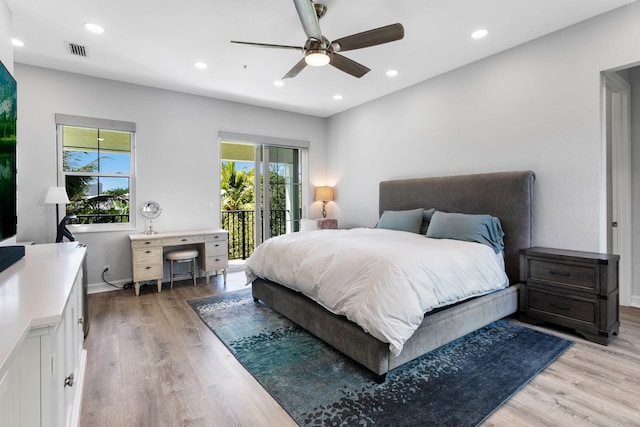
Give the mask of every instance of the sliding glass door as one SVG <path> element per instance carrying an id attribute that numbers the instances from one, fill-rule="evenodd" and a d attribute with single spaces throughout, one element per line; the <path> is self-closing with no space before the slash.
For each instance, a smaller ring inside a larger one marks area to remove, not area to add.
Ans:
<path id="1" fill-rule="evenodd" d="M 305 190 L 304 165 L 306 161 L 306 148 L 281 146 L 251 142 L 233 142 L 222 140 L 221 145 L 221 158 L 222 164 L 221 185 L 222 227 L 229 231 L 230 259 L 246 259 L 257 245 L 271 237 L 287 233 L 298 231 L 304 208 L 303 194 Z"/>

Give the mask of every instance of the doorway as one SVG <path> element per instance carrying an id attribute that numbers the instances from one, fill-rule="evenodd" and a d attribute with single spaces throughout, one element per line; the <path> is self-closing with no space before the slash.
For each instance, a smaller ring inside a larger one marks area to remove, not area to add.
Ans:
<path id="1" fill-rule="evenodd" d="M 264 137 L 246 135 L 241 138 L 235 135 L 220 138 L 221 168 L 221 227 L 229 232 L 229 257 L 231 263 L 240 263 L 248 258 L 258 245 L 269 238 L 283 234 L 299 231 L 301 218 L 306 215 L 305 196 L 307 190 L 306 179 L 306 165 L 307 147 L 292 145 L 289 140 L 281 141 L 264 141 Z"/>
<path id="2" fill-rule="evenodd" d="M 607 198 L 606 232 L 607 240 L 606 251 L 620 255 L 619 273 L 620 293 L 620 305 L 640 306 L 640 290 L 633 288 L 634 279 L 640 272 L 634 270 L 634 257 L 640 244 L 637 239 L 638 221 L 634 217 L 634 211 L 639 212 L 632 196 L 632 184 L 634 177 L 640 174 L 639 168 L 633 166 L 638 163 L 632 161 L 634 137 L 632 131 L 633 116 L 632 85 L 635 79 L 640 88 L 640 68 L 603 73 L 603 111 L 607 186 L 606 190 Z"/>

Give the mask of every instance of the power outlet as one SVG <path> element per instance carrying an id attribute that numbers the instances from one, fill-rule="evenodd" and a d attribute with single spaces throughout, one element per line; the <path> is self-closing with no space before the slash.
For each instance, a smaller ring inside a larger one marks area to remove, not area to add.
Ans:
<path id="1" fill-rule="evenodd" d="M 104 273 L 106 274 L 110 274 L 110 265 L 104 265 L 103 270 Z"/>

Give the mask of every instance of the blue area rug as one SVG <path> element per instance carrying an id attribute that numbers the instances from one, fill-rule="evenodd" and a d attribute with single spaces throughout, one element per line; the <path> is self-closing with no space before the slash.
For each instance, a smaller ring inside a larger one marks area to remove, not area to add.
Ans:
<path id="1" fill-rule="evenodd" d="M 394 426 L 474 426 L 479 424 L 511 396 L 574 343 L 504 320 L 498 321 L 389 372 L 385 384 L 375 384 L 369 371 L 261 303 L 254 303 L 249 289 L 189 301 L 190 305 L 242 364 L 300 425 L 364 426 L 371 425 Z"/>

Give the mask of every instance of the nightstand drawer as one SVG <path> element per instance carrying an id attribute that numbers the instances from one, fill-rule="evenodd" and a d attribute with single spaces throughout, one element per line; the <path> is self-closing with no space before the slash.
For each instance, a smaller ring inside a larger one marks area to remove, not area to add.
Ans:
<path id="1" fill-rule="evenodd" d="M 567 285 L 587 290 L 598 291 L 597 286 L 597 276 L 595 267 L 591 266 L 559 262 L 557 261 L 548 261 L 537 258 L 529 258 L 528 276 L 527 280 L 536 280 L 563 285 Z"/>
<path id="2" fill-rule="evenodd" d="M 596 307 L 597 301 L 576 297 L 566 294 L 558 294 L 551 292 L 545 292 L 544 290 L 527 288 L 528 294 L 528 311 L 539 316 L 550 315 L 556 317 L 559 324 L 564 324 L 563 319 L 573 321 L 584 322 L 595 326 L 596 320 Z"/>

